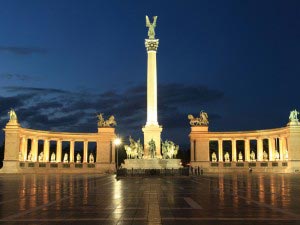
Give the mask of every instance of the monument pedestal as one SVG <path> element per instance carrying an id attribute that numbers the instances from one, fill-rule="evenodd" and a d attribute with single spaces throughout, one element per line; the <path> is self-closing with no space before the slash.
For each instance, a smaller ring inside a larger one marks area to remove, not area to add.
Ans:
<path id="1" fill-rule="evenodd" d="M 162 159 L 154 158 L 152 159 L 125 159 L 124 164 L 122 164 L 122 168 L 129 169 L 177 169 L 182 168 L 181 161 L 180 159 Z"/>
<path id="2" fill-rule="evenodd" d="M 161 157 L 161 137 L 162 127 L 157 125 L 146 125 L 146 126 L 142 128 L 142 130 L 144 134 L 144 154 L 147 158 L 149 155 L 149 142 L 153 139 L 155 143 L 156 147 L 156 157 Z"/>

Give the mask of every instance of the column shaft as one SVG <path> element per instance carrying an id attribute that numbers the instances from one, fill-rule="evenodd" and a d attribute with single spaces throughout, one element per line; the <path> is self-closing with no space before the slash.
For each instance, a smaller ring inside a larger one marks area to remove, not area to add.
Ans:
<path id="1" fill-rule="evenodd" d="M 83 154 L 83 163 L 87 163 L 88 161 L 88 141 L 84 141 L 83 145 L 84 143 L 84 148 L 83 151 L 84 149 Z"/>
<path id="2" fill-rule="evenodd" d="M 259 161 L 263 161 L 263 141 L 260 137 L 258 140 L 257 138 L 257 160 Z"/>
<path id="3" fill-rule="evenodd" d="M 38 140 L 35 138 L 32 139 L 31 148 L 32 157 L 31 161 L 35 162 L 37 161 L 38 151 Z"/>
<path id="4" fill-rule="evenodd" d="M 70 158 L 70 162 L 74 162 L 74 148 L 75 142 L 74 141 L 70 141 L 70 152 L 69 156 Z"/>
<path id="5" fill-rule="evenodd" d="M 22 137 L 20 150 L 21 154 L 21 158 L 20 156 L 19 160 L 24 161 L 26 160 L 28 152 L 27 154 L 27 141 L 28 141 L 26 137 Z"/>
<path id="6" fill-rule="evenodd" d="M 44 150 L 43 148 L 44 156 L 43 161 L 45 162 L 49 162 L 49 153 L 50 155 L 49 150 L 50 145 L 49 144 L 49 140 L 44 140 Z"/>
<path id="7" fill-rule="evenodd" d="M 269 153 L 269 159 L 270 161 L 274 161 L 275 159 L 274 160 L 275 145 L 275 140 L 274 138 L 270 138 L 268 139 Z"/>
<path id="8" fill-rule="evenodd" d="M 223 140 L 218 140 L 218 148 L 219 162 L 223 162 Z"/>
<path id="9" fill-rule="evenodd" d="M 250 140 L 249 139 L 245 139 L 245 161 L 250 161 Z"/>
<path id="10" fill-rule="evenodd" d="M 234 138 L 232 141 L 232 161 L 237 161 L 236 145 L 236 141 Z"/>
<path id="11" fill-rule="evenodd" d="M 57 154 L 56 160 L 57 162 L 61 162 L 62 160 L 62 142 L 61 140 L 57 140 L 56 145 L 56 156 Z"/>

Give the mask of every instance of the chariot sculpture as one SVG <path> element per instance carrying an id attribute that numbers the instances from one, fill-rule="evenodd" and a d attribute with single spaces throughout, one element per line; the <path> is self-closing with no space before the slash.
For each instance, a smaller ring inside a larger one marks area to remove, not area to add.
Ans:
<path id="1" fill-rule="evenodd" d="M 115 118 L 112 114 L 108 119 L 109 120 L 105 120 L 103 116 L 103 113 L 101 113 L 97 115 L 98 121 L 98 127 L 109 127 L 116 126 L 117 124 L 115 120 Z"/>
<path id="2" fill-rule="evenodd" d="M 194 116 L 190 114 L 189 113 L 188 118 L 190 121 L 190 125 L 193 126 L 208 126 L 209 123 L 208 118 L 208 114 L 202 110 L 200 113 L 199 118 L 195 118 Z"/>

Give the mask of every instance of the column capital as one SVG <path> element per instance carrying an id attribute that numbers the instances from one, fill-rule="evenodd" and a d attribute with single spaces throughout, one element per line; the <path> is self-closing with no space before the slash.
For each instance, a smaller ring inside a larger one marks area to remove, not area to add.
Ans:
<path id="1" fill-rule="evenodd" d="M 149 51 L 157 51 L 158 46 L 159 42 L 159 39 L 145 39 L 145 46 L 148 52 Z"/>

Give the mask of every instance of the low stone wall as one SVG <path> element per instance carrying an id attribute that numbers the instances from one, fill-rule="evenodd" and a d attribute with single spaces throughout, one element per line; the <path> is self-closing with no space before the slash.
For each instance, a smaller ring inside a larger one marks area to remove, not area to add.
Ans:
<path id="1" fill-rule="evenodd" d="M 129 169 L 178 169 L 182 167 L 180 163 L 182 161 L 179 159 L 161 159 L 156 158 L 152 159 L 125 159 L 124 164 L 122 164 L 122 168 Z"/>

